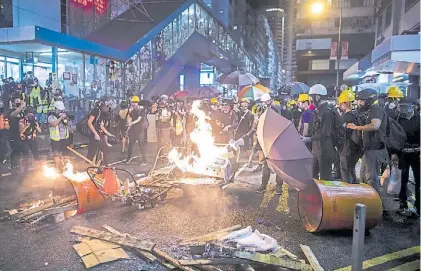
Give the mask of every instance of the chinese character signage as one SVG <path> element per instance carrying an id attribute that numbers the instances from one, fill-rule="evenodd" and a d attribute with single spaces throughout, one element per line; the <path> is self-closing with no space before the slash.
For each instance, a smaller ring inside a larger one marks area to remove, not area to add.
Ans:
<path id="1" fill-rule="evenodd" d="M 95 10 L 99 13 L 104 13 L 106 9 L 107 4 L 107 0 L 73 0 L 73 2 L 79 5 L 86 7 L 90 7 L 95 8 Z"/>
<path id="2" fill-rule="evenodd" d="M 330 55 L 330 60 L 335 60 L 337 59 L 338 47 L 338 42 L 331 42 Z"/>

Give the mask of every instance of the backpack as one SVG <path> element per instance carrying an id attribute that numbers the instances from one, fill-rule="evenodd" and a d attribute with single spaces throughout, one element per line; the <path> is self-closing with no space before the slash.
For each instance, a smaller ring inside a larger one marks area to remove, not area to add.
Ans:
<path id="1" fill-rule="evenodd" d="M 333 130 L 332 139 L 335 147 L 337 147 L 339 149 L 342 145 L 344 141 L 345 135 L 345 127 L 344 127 L 342 119 L 338 112 L 335 108 L 329 108 L 329 109 L 333 115 Z"/>
<path id="2" fill-rule="evenodd" d="M 406 134 L 401 125 L 395 120 L 394 119 L 387 116 L 387 126 L 386 130 L 385 143 L 388 150 L 393 153 L 398 151 L 404 147 L 406 140 Z"/>
<path id="3" fill-rule="evenodd" d="M 90 114 L 89 114 L 85 116 L 76 124 L 76 131 L 82 135 L 90 138 L 92 137 L 92 133 L 90 129 L 89 128 L 87 123 L 90 116 Z M 95 124 L 100 117 L 101 111 L 98 112 L 100 112 L 97 118 L 94 120 L 93 125 L 95 125 Z"/>
<path id="4" fill-rule="evenodd" d="M 356 130 L 352 130 L 351 139 L 357 146 L 361 147 L 361 151 L 362 150 L 363 144 L 362 131 Z M 364 119 L 364 115 L 363 115 L 354 109 L 351 113 L 352 114 L 354 118 L 354 122 L 352 122 L 358 126 L 362 126 L 365 125 Z"/>

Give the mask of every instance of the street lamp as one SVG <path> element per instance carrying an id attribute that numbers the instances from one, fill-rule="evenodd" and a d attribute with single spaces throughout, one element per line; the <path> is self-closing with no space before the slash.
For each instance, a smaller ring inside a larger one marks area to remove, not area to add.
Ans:
<path id="1" fill-rule="evenodd" d="M 342 24 L 342 6 L 340 6 L 339 22 L 338 39 L 337 51 L 336 70 L 336 97 L 340 96 L 339 95 L 339 79 L 340 59 L 341 44 Z M 321 14 L 323 12 L 325 8 L 324 2 L 318 1 L 317 2 L 313 2 L 310 6 L 311 10 L 311 13 L 317 15 Z"/>

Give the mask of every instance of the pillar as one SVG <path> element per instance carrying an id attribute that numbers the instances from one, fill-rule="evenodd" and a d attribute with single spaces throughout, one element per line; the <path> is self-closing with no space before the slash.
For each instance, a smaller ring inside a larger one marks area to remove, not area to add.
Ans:
<path id="1" fill-rule="evenodd" d="M 286 79 L 287 83 L 291 82 L 293 80 L 292 67 L 293 46 L 294 39 L 295 9 L 295 0 L 289 0 L 288 3 L 288 21 L 287 25 L 288 30 L 288 34 L 287 55 L 287 62 L 286 75 Z"/>

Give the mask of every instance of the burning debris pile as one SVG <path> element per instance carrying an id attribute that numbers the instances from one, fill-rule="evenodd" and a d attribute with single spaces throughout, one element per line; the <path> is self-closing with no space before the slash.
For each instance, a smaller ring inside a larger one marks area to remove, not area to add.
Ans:
<path id="1" fill-rule="evenodd" d="M 190 248 L 190 252 L 192 256 L 184 255 L 179 259 L 173 258 L 165 252 L 157 248 L 155 244 L 149 241 L 143 240 L 129 234 L 120 232 L 104 224 L 104 231 L 78 226 L 72 227 L 71 232 L 78 235 L 78 243 L 73 246 L 87 268 L 103 263 L 123 259 L 133 259 L 128 256 L 124 249 L 129 249 L 149 264 L 158 264 L 169 270 L 177 269 L 186 271 L 201 270 L 221 270 L 231 266 L 238 266 L 247 267 L 247 270 L 265 270 L 277 268 L 292 270 L 313 270 L 318 264 L 309 247 L 301 246 L 311 265 L 307 264 L 296 256 L 278 245 L 275 239 L 260 233 L 256 230 L 252 232 L 251 227 L 244 228 L 238 225 L 197 237 L 182 241 L 178 250 L 182 250 L 186 246 Z"/>
<path id="2" fill-rule="evenodd" d="M 45 219 L 52 218 L 56 223 L 64 220 L 70 217 L 75 215 L 77 212 L 77 202 L 75 196 L 62 196 L 64 197 L 56 196 L 50 196 L 50 198 L 22 204 L 16 209 L 6 211 L 6 215 L 2 217 L 2 220 L 10 220 L 31 223 L 31 224 Z"/>
<path id="3" fill-rule="evenodd" d="M 195 174 L 199 176 L 203 176 L 214 177 L 224 179 L 228 178 L 230 167 L 228 159 L 226 158 L 228 151 L 226 147 L 218 146 L 215 143 L 214 137 L 212 135 L 212 128 L 209 122 L 210 118 L 200 107 L 202 102 L 198 101 L 194 101 L 190 113 L 193 114 L 196 120 L 194 129 L 190 134 L 190 140 L 196 151 L 191 151 L 191 154 L 183 155 L 177 148 L 173 148 L 168 154 L 168 158 L 171 164 L 175 165 L 180 171 L 187 173 Z"/>

